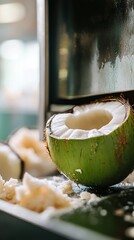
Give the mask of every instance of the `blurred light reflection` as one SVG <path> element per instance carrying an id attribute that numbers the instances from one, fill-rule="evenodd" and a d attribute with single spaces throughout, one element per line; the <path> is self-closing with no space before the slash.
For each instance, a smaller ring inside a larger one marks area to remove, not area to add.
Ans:
<path id="1" fill-rule="evenodd" d="M 10 23 L 17 22 L 21 20 L 25 17 L 26 11 L 25 7 L 24 5 L 20 3 L 17 3 L 13 2 L 15 3 L 10 3 L 0 4 L 0 23 Z"/>
<path id="2" fill-rule="evenodd" d="M 9 59 L 13 60 L 18 58 L 22 53 L 24 49 L 24 45 L 22 41 L 20 40 L 7 40 L 9 41 L 5 41 L 1 44 L 0 49 L 0 53 L 1 57 L 5 59 Z"/>

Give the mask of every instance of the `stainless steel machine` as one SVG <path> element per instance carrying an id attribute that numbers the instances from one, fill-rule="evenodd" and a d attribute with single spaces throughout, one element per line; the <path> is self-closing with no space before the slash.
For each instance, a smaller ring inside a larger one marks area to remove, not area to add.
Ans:
<path id="1" fill-rule="evenodd" d="M 117 94 L 124 93 L 133 103 L 134 75 L 134 0 L 69 0 L 37 0 L 38 28 L 38 34 L 40 46 L 40 119 L 41 133 L 43 133 L 44 126 L 47 119 L 52 113 L 64 111 L 71 105 L 87 102 L 104 94 Z"/>

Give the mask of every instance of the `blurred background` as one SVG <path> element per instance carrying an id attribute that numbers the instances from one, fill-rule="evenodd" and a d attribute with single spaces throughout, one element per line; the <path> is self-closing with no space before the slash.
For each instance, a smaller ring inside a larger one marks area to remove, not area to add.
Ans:
<path id="1" fill-rule="evenodd" d="M 6 140 L 9 134 L 10 134 L 18 128 L 24 126 L 33 128 L 38 126 L 38 106 L 39 84 L 39 48 L 37 38 L 36 15 L 36 0 L 0 0 L 0 140 Z"/>

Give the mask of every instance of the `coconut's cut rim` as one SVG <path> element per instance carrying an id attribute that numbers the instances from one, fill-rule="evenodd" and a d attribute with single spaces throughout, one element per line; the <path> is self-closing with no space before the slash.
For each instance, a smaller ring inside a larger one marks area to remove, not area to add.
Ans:
<path id="1" fill-rule="evenodd" d="M 50 136 L 57 139 L 70 139 L 65 137 L 61 137 L 57 136 L 53 133 L 52 126 L 51 128 L 54 119 L 58 116 L 63 116 L 65 114 L 72 114 L 72 116 L 74 116 L 75 110 L 78 106 L 80 108 L 84 106 L 91 106 L 93 103 L 94 105 L 97 104 L 106 103 L 117 102 L 121 103 L 125 110 L 124 112 L 125 112 L 124 118 L 118 126 L 114 129 L 109 132 L 109 134 L 119 127 L 120 126 L 126 121 L 129 116 L 131 111 L 134 113 L 134 111 L 131 105 L 130 104 L 128 98 L 127 100 L 121 96 L 120 97 L 116 97 L 110 96 L 109 97 L 101 98 L 94 100 L 96 101 L 92 101 L 89 103 L 76 105 L 64 112 L 60 113 L 54 114 L 50 117 L 46 123 L 46 127 L 44 129 L 44 139 L 46 142 L 46 135 Z M 85 138 L 80 138 L 80 139 L 84 139 L 89 138 L 87 137 Z M 76 139 L 78 138 L 69 138 L 71 139 Z M 104 125 L 105 126 L 108 124 Z M 67 128 L 70 129 L 72 128 Z M 106 135 L 108 135 L 107 133 Z M 79 137 L 78 139 L 79 140 Z"/>

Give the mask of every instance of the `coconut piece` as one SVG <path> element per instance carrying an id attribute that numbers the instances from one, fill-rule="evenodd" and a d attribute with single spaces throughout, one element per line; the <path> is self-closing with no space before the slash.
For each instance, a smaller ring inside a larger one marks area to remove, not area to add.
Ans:
<path id="1" fill-rule="evenodd" d="M 134 166 L 134 113 L 128 101 L 122 98 L 109 98 L 100 100 L 89 104 L 74 107 L 67 113 L 53 115 L 48 121 L 46 125 L 46 137 L 49 151 L 52 159 L 62 173 L 70 179 L 77 183 L 89 186 L 108 186 L 121 182 L 133 170 Z"/>
<path id="2" fill-rule="evenodd" d="M 44 144 L 44 142 L 39 140 L 39 133 L 37 129 L 20 128 L 20 129 L 10 136 L 8 143 L 17 154 L 21 157 L 24 162 L 25 166 L 25 172 L 27 172 L 36 177 L 40 177 L 49 175 L 55 172 L 56 171 L 56 167 L 54 163 L 52 161 Z"/>
<path id="3" fill-rule="evenodd" d="M 29 209 L 37 212 L 41 212 L 45 210 L 49 207 L 53 207 L 59 209 L 63 208 L 67 208 L 71 206 L 71 202 L 67 195 L 62 193 L 58 189 L 58 188 L 53 185 L 49 180 L 45 179 L 40 179 L 33 177 L 27 173 L 25 173 L 22 184 L 16 188 L 16 195 L 17 203 L 22 206 Z"/>
<path id="4" fill-rule="evenodd" d="M 5 181 L 2 177 L 1 175 L 0 178 L 0 199 L 7 201 L 9 201 L 15 204 L 16 202 L 16 193 L 15 189 L 20 183 L 18 179 L 10 178 L 9 181 Z"/>
<path id="5" fill-rule="evenodd" d="M 3 142 L 0 142 L 0 174 L 4 180 L 10 180 L 8 179 L 13 178 L 20 179 L 22 177 L 24 164 L 23 163 L 20 157 L 13 151 L 9 145 Z"/>

